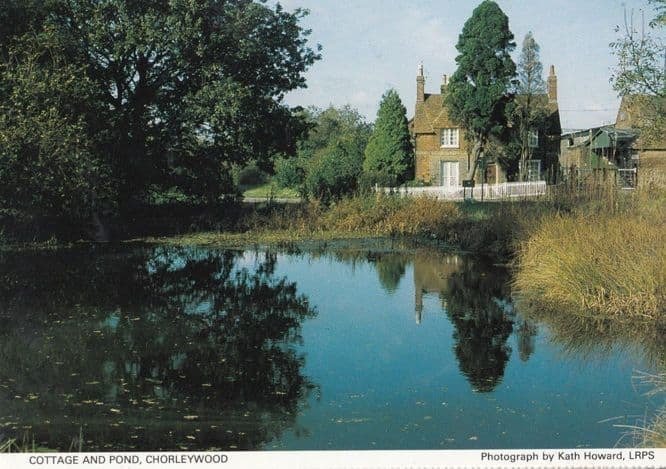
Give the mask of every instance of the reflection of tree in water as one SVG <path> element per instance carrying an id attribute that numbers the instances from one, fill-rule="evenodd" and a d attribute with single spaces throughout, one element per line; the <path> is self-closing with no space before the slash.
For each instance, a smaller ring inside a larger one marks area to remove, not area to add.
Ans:
<path id="1" fill-rule="evenodd" d="M 406 267 L 409 262 L 408 258 L 404 254 L 388 253 L 378 253 L 374 259 L 375 267 L 381 285 L 386 292 L 391 293 L 396 291 L 403 276 L 404 276 Z"/>
<path id="2" fill-rule="evenodd" d="M 296 285 L 274 278 L 275 256 L 266 256 L 251 273 L 234 267 L 238 253 L 171 248 L 158 248 L 127 253 L 115 251 L 92 253 L 85 249 L 52 253 L 5 254 L 0 260 L 0 325 L 0 405 L 3 409 L 0 433 L 18 435 L 27 425 L 39 444 L 66 450 L 81 425 L 85 449 L 155 449 L 258 448 L 280 435 L 284 429 L 295 426 L 295 418 L 313 386 L 301 373 L 304 358 L 293 349 L 300 341 L 300 322 L 314 314 L 305 297 L 297 295 Z"/>
<path id="3" fill-rule="evenodd" d="M 448 281 L 448 292 L 445 299 L 447 304 L 447 314 L 455 326 L 454 339 L 456 343 L 454 349 L 461 371 L 468 379 L 474 390 L 481 392 L 491 392 L 502 379 L 511 350 L 506 342 L 513 329 L 513 320 L 505 312 L 505 298 L 509 298 L 506 289 L 507 273 L 498 269 L 492 269 L 467 261 L 458 271 L 451 274 Z"/>
<path id="4" fill-rule="evenodd" d="M 521 361 L 526 362 L 534 352 L 535 342 L 535 338 L 538 332 L 536 324 L 528 320 L 521 320 L 517 328 L 517 334 L 518 350 Z"/>

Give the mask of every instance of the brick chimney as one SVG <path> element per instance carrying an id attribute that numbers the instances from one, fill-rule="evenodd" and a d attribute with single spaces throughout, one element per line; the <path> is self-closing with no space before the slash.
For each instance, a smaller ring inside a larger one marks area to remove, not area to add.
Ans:
<path id="1" fill-rule="evenodd" d="M 555 74 L 555 69 L 554 65 L 550 65 L 550 72 L 547 81 L 547 91 L 550 104 L 551 103 L 557 103 L 557 77 Z"/>
<path id="2" fill-rule="evenodd" d="M 446 88 L 448 85 L 448 77 L 445 73 L 442 77 L 441 92 L 442 95 L 446 94 L 445 93 Z"/>
<path id="3" fill-rule="evenodd" d="M 416 103 L 423 103 L 425 98 L 425 78 L 423 72 L 423 64 L 420 64 L 418 68 L 417 75 L 417 96 Z"/>

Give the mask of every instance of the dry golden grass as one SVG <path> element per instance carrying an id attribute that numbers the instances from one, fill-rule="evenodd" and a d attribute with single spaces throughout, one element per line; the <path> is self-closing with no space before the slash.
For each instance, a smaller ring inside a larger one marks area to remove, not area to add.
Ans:
<path id="1" fill-rule="evenodd" d="M 585 316 L 598 315 L 620 321 L 644 321 L 663 320 L 666 303 L 666 231 L 661 220 L 648 220 L 639 213 L 613 214 L 609 215 L 576 213 L 572 215 L 559 215 L 542 220 L 522 247 L 519 254 L 519 265 L 514 284 L 520 298 L 544 308 Z"/>
<path id="2" fill-rule="evenodd" d="M 666 410 L 662 410 L 648 427 L 645 429 L 642 446 L 649 447 L 666 448 Z"/>
<path id="3" fill-rule="evenodd" d="M 355 237 L 360 235 L 371 236 L 426 236 L 440 239 L 450 234 L 450 229 L 460 218 L 460 211 L 455 203 L 440 201 L 430 198 L 402 198 L 381 194 L 377 195 L 360 196 L 343 199 L 328 207 L 315 200 L 304 205 L 282 206 L 269 210 L 252 212 L 243 222 L 242 231 L 252 238 L 268 239 L 284 233 L 290 234 L 295 240 L 309 237 L 322 238 L 328 234 L 332 237 L 344 236 Z"/>
<path id="4" fill-rule="evenodd" d="M 519 249 L 514 287 L 524 307 L 558 312 L 563 315 L 573 315 L 634 324 L 643 323 L 666 330 L 666 184 L 662 175 L 645 175 L 639 180 L 640 188 L 634 191 L 616 194 L 601 199 L 583 194 L 576 205 L 555 215 L 542 218 L 531 230 Z"/>
<path id="5" fill-rule="evenodd" d="M 646 417 L 645 421 L 631 428 L 630 434 L 636 446 L 652 448 L 666 448 L 666 407 L 662 407 L 652 419 Z M 666 372 L 656 374 L 646 373 L 640 373 L 636 376 L 636 380 L 639 386 L 646 387 L 650 390 L 646 393 L 648 396 L 666 393 Z"/>

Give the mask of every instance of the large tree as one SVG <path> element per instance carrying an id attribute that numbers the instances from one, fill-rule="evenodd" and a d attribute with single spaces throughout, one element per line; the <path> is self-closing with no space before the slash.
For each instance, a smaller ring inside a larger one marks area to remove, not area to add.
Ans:
<path id="1" fill-rule="evenodd" d="M 543 67 L 539 55 L 540 48 L 530 31 L 523 40 L 518 66 L 518 81 L 515 89 L 516 93 L 512 115 L 516 132 L 517 132 L 520 151 L 520 179 L 524 181 L 527 177 L 527 162 L 531 157 L 530 133 L 539 131 L 548 115 L 548 99 L 545 95 L 546 87 L 543 77 Z"/>
<path id="2" fill-rule="evenodd" d="M 304 190 L 306 194 L 321 200 L 325 203 L 338 199 L 357 190 L 359 177 L 362 172 L 363 158 L 364 152 L 372 131 L 372 126 L 354 109 L 347 105 L 339 108 L 331 107 L 323 111 L 314 110 L 314 125 L 309 134 L 307 139 L 299 144 L 299 157 L 304 169 Z"/>
<path id="3" fill-rule="evenodd" d="M 616 32 L 620 34 L 619 38 L 610 45 L 613 54 L 617 57 L 618 63 L 611 76 L 611 83 L 620 96 L 632 96 L 637 105 L 643 110 L 644 118 L 641 124 L 644 139 L 648 141 L 662 139 L 666 122 L 666 49 L 663 39 L 663 29 L 666 25 L 666 0 L 652 0 L 648 1 L 656 8 L 656 15 L 646 27 L 644 18 L 637 24 L 633 17 L 633 11 L 628 19 L 625 11 L 624 26 L 616 26 Z"/>
<path id="4" fill-rule="evenodd" d="M 23 22 L 14 35 L 2 35 L 2 50 L 11 50 L 25 31 L 34 31 L 45 50 L 55 41 L 63 46 L 58 50 L 63 63 L 77 70 L 76 80 L 93 84 L 86 108 L 96 108 L 96 113 L 81 112 L 91 150 L 108 164 L 122 210 L 147 200 L 152 192 L 174 188 L 201 202 L 214 203 L 227 189 L 231 165 L 253 159 L 266 159 L 279 152 L 293 152 L 296 138 L 304 129 L 302 123 L 283 102 L 284 93 L 305 85 L 303 73 L 320 55 L 307 46 L 308 32 L 298 24 L 306 11 L 285 12 L 279 5 L 270 7 L 261 2 L 246 0 L 154 0 L 138 2 L 129 0 L 64 0 L 32 1 L 24 4 L 43 13 L 36 21 L 25 21 L 28 12 L 18 2 L 5 0 L 14 16 Z M 3 98 L 12 93 L 13 83 L 0 83 Z M 27 165 L 32 157 L 29 152 L 21 156 Z M 10 69 L 20 64 L 9 62 L 4 65 Z M 56 107 L 67 101 L 58 100 Z"/>
<path id="5" fill-rule="evenodd" d="M 377 178 L 386 180 L 395 184 L 400 184 L 409 179 L 413 171 L 414 164 L 412 147 L 406 115 L 406 110 L 396 90 L 390 89 L 382 96 L 373 131 L 365 150 L 365 156 L 363 164 L 363 171 Z"/>
<path id="6" fill-rule="evenodd" d="M 90 124 L 92 116 L 105 110 L 94 98 L 96 94 L 95 84 L 88 79 L 81 67 L 68 63 L 63 57 L 62 45 L 53 36 L 46 34 L 35 35 L 29 34 L 7 51 L 6 62 L 0 64 L 0 213 L 15 221 L 21 220 L 28 221 L 57 217 L 66 224 L 84 227 L 88 221 L 92 221 L 100 207 L 113 208 L 116 194 L 112 186 L 108 162 L 96 150 L 91 137 L 96 131 Z"/>
<path id="7" fill-rule="evenodd" d="M 473 164 L 466 178 L 473 179 L 478 165 L 483 158 L 485 150 L 491 136 L 501 132 L 506 126 L 506 109 L 511 100 L 511 89 L 516 72 L 516 67 L 510 55 L 511 51 L 515 48 L 514 37 L 509 29 L 508 18 L 494 1 L 484 0 L 473 12 L 472 16 L 465 24 L 456 46 L 459 54 L 456 58 L 458 68 L 451 78 L 445 97 L 445 102 L 451 118 L 457 121 L 466 131 L 467 138 L 472 142 Z"/>

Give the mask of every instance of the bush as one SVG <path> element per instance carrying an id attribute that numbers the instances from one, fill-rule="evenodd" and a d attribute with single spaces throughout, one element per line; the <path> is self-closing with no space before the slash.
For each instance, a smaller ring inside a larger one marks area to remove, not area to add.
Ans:
<path id="1" fill-rule="evenodd" d="M 351 151 L 342 144 L 339 143 L 331 147 L 319 151 L 309 163 L 305 180 L 305 187 L 308 194 L 327 204 L 355 192 L 358 186 L 358 178 L 361 172 L 361 156 L 355 152 Z"/>
<path id="2" fill-rule="evenodd" d="M 263 171 L 253 162 L 242 168 L 237 172 L 236 179 L 236 184 L 243 186 L 254 186 L 259 185 L 265 183 L 268 179 L 268 175 Z"/>
<path id="3" fill-rule="evenodd" d="M 376 171 L 366 171 L 361 174 L 359 178 L 359 188 L 364 192 L 371 190 L 376 185 L 380 187 L 394 187 L 398 185 L 398 179 L 394 174 L 390 174 L 387 170 L 378 170 Z"/>
<path id="4" fill-rule="evenodd" d="M 302 162 L 295 158 L 282 158 L 282 157 L 275 160 L 275 175 L 273 179 L 280 188 L 293 188 L 297 189 L 303 184 L 305 176 L 305 172 L 302 166 Z"/>

